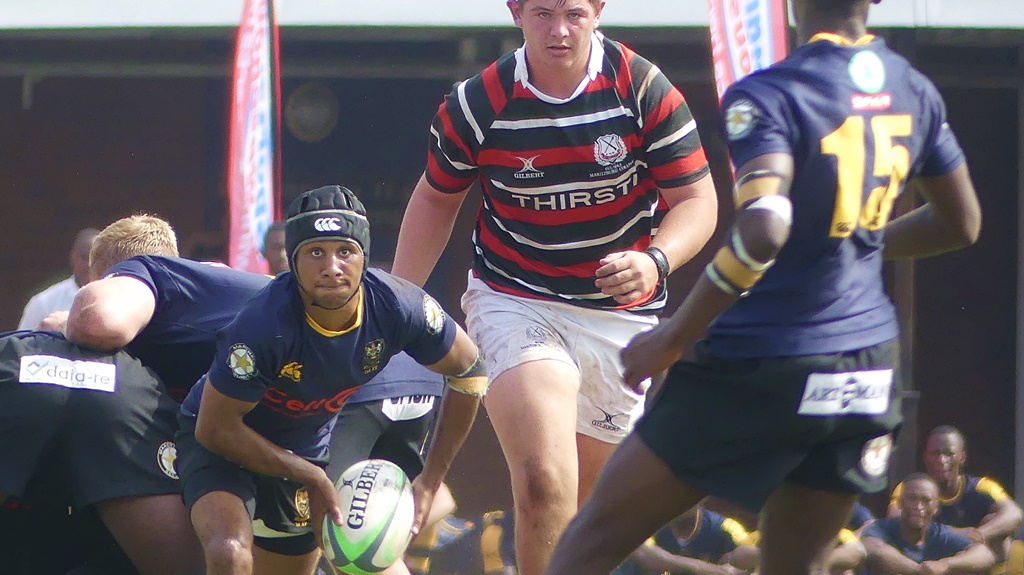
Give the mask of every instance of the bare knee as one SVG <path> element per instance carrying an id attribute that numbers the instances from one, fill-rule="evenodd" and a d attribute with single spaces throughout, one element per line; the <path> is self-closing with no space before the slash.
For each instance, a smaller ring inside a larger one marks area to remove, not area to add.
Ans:
<path id="1" fill-rule="evenodd" d="M 576 497 L 575 478 L 570 481 L 557 464 L 540 457 L 534 457 L 529 459 L 524 463 L 522 471 L 523 477 L 522 481 L 523 486 L 521 495 L 524 499 L 524 503 L 531 507 L 561 505 L 570 500 L 574 506 Z"/>
<path id="2" fill-rule="evenodd" d="M 220 537 L 204 542 L 204 549 L 208 570 L 214 573 L 237 573 L 242 572 L 251 573 L 253 568 L 253 558 L 251 544 L 243 539 L 236 537 Z"/>

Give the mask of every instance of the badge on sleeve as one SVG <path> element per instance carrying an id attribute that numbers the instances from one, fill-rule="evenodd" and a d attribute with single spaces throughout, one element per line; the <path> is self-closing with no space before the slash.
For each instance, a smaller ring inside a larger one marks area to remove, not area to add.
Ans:
<path id="1" fill-rule="evenodd" d="M 234 377 L 238 379 L 247 380 L 256 375 L 255 360 L 252 350 L 244 344 L 240 343 L 236 343 L 230 347 L 227 363 Z"/>
<path id="2" fill-rule="evenodd" d="M 870 477 L 879 477 L 887 471 L 890 456 L 892 452 L 893 443 L 891 435 L 885 435 L 866 442 L 862 450 L 862 455 L 860 465 L 864 474 Z"/>
<path id="3" fill-rule="evenodd" d="M 727 136 L 730 141 L 739 140 L 749 135 L 752 131 L 760 114 L 759 110 L 753 102 L 747 99 L 741 99 L 734 102 L 727 108 L 724 116 L 726 128 Z"/>
<path id="4" fill-rule="evenodd" d="M 445 320 L 445 313 L 439 304 L 430 295 L 424 294 L 423 303 L 423 309 L 425 316 L 426 323 L 428 331 L 431 335 L 437 335 L 442 331 Z"/>

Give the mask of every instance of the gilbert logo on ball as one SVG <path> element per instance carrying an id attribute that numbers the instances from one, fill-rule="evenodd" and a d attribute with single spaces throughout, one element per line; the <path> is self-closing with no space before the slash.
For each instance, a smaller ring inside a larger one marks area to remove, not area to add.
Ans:
<path id="1" fill-rule="evenodd" d="M 342 525 L 336 525 L 328 515 L 324 517 L 322 543 L 326 558 L 342 572 L 353 575 L 367 575 L 381 572 L 402 557 L 411 539 L 411 528 L 414 516 L 414 504 L 411 483 L 401 468 L 389 461 L 374 459 L 359 462 L 348 468 L 342 475 L 337 484 L 340 506 L 344 520 Z"/>

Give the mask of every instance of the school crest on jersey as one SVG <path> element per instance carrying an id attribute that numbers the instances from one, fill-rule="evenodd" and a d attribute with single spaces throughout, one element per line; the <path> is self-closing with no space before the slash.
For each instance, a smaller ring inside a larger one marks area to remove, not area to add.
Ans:
<path id="1" fill-rule="evenodd" d="M 724 115 L 727 136 L 730 141 L 737 140 L 744 138 L 750 134 L 756 124 L 759 113 L 758 109 L 752 101 L 745 99 L 741 99 L 732 103 L 727 109 Z"/>
<path id="2" fill-rule="evenodd" d="M 430 296 L 425 294 L 423 300 L 423 308 L 428 332 L 432 335 L 436 335 L 440 333 L 444 326 L 445 314 L 439 303 Z"/>
<path id="3" fill-rule="evenodd" d="M 375 339 L 366 344 L 364 348 L 364 374 L 368 374 L 379 369 L 385 347 L 385 343 L 383 339 Z"/>
<path id="4" fill-rule="evenodd" d="M 229 348 L 227 363 L 234 377 L 238 379 L 247 380 L 255 376 L 256 371 L 254 355 L 251 349 L 243 343 L 236 343 Z"/>
<path id="5" fill-rule="evenodd" d="M 173 479 L 177 480 L 179 477 L 175 467 L 175 463 L 177 456 L 176 445 L 172 442 L 168 441 L 163 443 L 158 447 L 157 454 L 157 463 L 164 474 Z"/>
<path id="6" fill-rule="evenodd" d="M 595 161 L 602 166 L 609 166 L 623 160 L 626 156 L 628 151 L 624 141 L 618 134 L 606 134 L 597 138 L 594 145 L 594 153 Z"/>

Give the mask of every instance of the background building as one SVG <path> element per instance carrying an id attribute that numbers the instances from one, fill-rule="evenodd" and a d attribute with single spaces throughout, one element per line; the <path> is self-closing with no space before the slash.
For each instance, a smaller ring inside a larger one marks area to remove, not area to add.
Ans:
<path id="1" fill-rule="evenodd" d="M 0 328 L 13 328 L 29 295 L 66 275 L 66 251 L 77 229 L 102 226 L 130 211 L 154 211 L 174 222 L 186 254 L 205 259 L 222 259 L 228 100 L 234 33 L 243 0 L 180 0 L 176 2 L 139 2 L 131 0 L 0 0 L 0 256 L 5 272 L 0 295 Z M 934 79 L 948 101 L 951 122 L 966 149 L 984 208 L 984 229 L 977 247 L 938 260 L 892 266 L 890 276 L 905 328 L 905 366 L 911 386 L 920 393 L 916 417 L 904 432 L 899 467 L 915 466 L 916 435 L 940 423 L 958 424 L 970 439 L 971 469 L 991 475 L 1024 494 L 1024 375 L 1024 324 L 1018 304 L 1022 294 L 1021 199 L 1024 195 L 1024 13 L 1016 0 L 886 0 L 873 11 L 872 28 Z M 282 139 L 284 202 L 306 188 L 340 182 L 358 191 L 371 211 L 376 256 L 390 255 L 408 195 L 423 168 L 427 127 L 439 102 L 454 82 L 469 76 L 522 41 L 500 0 L 284 0 L 279 7 L 286 123 Z M 727 200 L 731 171 L 719 131 L 704 0 L 609 0 L 601 27 L 656 62 L 684 92 L 696 116 L 723 200 Z M 497 443 L 483 417 L 454 471 L 453 483 L 466 513 L 508 504 L 507 476 Z M 470 254 L 468 239 L 475 208 L 471 197 L 451 245 L 427 287 L 451 310 L 457 310 Z M 711 253 L 673 276 L 676 303 Z M 723 201 L 723 221 L 728 221 L 731 202 Z"/>

